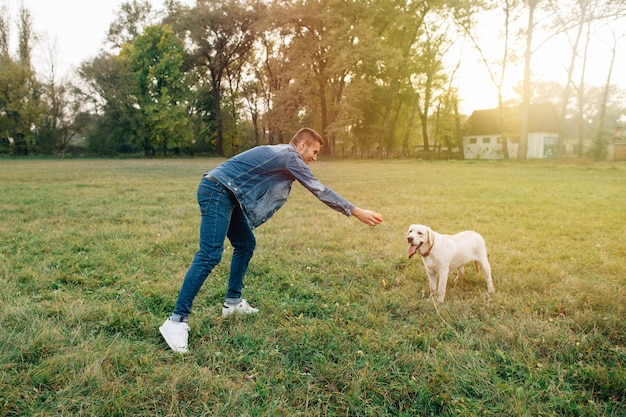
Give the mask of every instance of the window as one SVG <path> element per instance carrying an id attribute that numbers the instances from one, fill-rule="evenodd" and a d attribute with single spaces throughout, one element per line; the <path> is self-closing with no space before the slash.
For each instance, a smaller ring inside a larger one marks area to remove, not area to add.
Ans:
<path id="1" fill-rule="evenodd" d="M 470 138 L 469 140 L 469 144 L 475 144 L 477 143 L 477 139 L 475 138 Z"/>
<path id="2" fill-rule="evenodd" d="M 491 142 L 491 138 L 487 137 L 485 138 L 483 138 L 482 141 L 483 144 L 490 144 Z"/>

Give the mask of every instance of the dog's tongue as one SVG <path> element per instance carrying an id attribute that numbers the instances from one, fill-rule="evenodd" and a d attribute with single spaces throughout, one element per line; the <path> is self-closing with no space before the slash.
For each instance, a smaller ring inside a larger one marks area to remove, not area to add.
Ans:
<path id="1" fill-rule="evenodd" d="M 411 258 L 417 252 L 418 246 L 414 245 L 409 245 L 408 250 L 408 257 Z"/>

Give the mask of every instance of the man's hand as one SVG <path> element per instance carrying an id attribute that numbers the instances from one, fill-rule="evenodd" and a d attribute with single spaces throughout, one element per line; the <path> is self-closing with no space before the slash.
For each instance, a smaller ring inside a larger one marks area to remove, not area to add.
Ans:
<path id="1" fill-rule="evenodd" d="M 371 226 L 375 226 L 384 221 L 381 215 L 375 212 L 370 210 L 366 210 L 355 207 L 352 213 L 353 217 L 354 216 L 363 223 Z"/>

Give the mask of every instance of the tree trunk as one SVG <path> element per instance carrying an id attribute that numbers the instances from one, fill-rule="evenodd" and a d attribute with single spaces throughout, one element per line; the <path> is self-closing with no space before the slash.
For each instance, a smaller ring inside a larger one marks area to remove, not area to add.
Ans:
<path id="1" fill-rule="evenodd" d="M 219 79 L 222 77 L 219 77 L 212 77 L 212 87 L 213 91 L 214 107 L 216 126 L 216 151 L 218 155 L 223 156 L 223 123 L 221 111 L 220 83 Z"/>
<path id="2" fill-rule="evenodd" d="M 322 134 L 325 140 L 326 145 L 322 148 L 321 153 L 324 155 L 333 157 L 334 153 L 334 145 L 332 140 L 328 131 L 328 110 L 326 92 L 326 86 L 325 81 L 318 74 L 319 82 L 319 94 L 320 106 L 322 129 Z"/>
<path id="3" fill-rule="evenodd" d="M 464 154 L 463 141 L 461 124 L 461 120 L 459 112 L 458 104 L 458 100 L 455 100 L 454 103 L 455 125 L 455 133 L 457 140 L 457 145 L 459 149 L 459 158 L 464 161 L 465 158 Z"/>
<path id="4" fill-rule="evenodd" d="M 525 65 L 524 70 L 523 90 L 522 103 L 520 109 L 520 130 L 519 145 L 517 159 L 519 161 L 523 161 L 527 159 L 528 139 L 529 112 L 531 93 L 531 88 L 530 84 L 531 80 L 531 74 L 530 65 L 532 53 L 532 40 L 534 25 L 534 12 L 536 7 L 540 0 L 529 0 L 528 3 L 529 7 L 528 24 L 526 38 Z"/>
<path id="5" fill-rule="evenodd" d="M 578 55 L 578 51 L 586 17 L 587 9 L 583 3 L 578 3 L 581 7 L 578 28 L 576 35 L 575 41 L 572 47 L 572 53 L 567 72 L 567 78 L 561 99 L 561 108 L 559 116 L 559 135 L 557 152 L 560 159 L 565 155 L 565 146 L 564 142 L 565 138 L 565 122 L 567 118 L 567 106 L 569 101 L 574 69 Z M 582 59 L 586 62 L 586 56 Z"/>
<path id="6" fill-rule="evenodd" d="M 611 51 L 611 60 L 604 89 L 602 96 L 602 100 L 600 105 L 600 109 L 596 139 L 594 146 L 594 155 L 597 160 L 607 159 L 607 146 L 608 146 L 605 129 L 607 106 L 612 75 L 617 52 L 617 42 L 616 38 Z"/>
<path id="7" fill-rule="evenodd" d="M 587 27 L 586 42 L 585 42 L 583 66 L 581 70 L 580 83 L 578 88 L 577 101 L 577 126 L 578 144 L 576 152 L 579 157 L 583 157 L 584 153 L 585 121 L 584 120 L 585 88 L 585 81 L 587 62 L 586 57 L 588 56 L 588 52 L 591 36 L 591 22 L 588 22 Z"/>

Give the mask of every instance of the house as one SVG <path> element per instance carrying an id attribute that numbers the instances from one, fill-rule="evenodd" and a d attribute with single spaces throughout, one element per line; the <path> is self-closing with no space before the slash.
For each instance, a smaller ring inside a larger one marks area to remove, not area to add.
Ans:
<path id="1" fill-rule="evenodd" d="M 520 119 L 519 106 L 503 108 L 502 118 L 498 109 L 475 110 L 469 118 L 465 127 L 465 133 L 463 137 L 463 149 L 465 159 L 503 159 L 506 151 L 509 158 L 513 159 L 517 157 L 519 145 Z M 527 158 L 532 159 L 553 158 L 557 157 L 559 123 L 556 111 L 550 103 L 530 104 L 529 115 L 527 150 Z"/>

